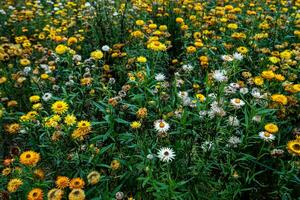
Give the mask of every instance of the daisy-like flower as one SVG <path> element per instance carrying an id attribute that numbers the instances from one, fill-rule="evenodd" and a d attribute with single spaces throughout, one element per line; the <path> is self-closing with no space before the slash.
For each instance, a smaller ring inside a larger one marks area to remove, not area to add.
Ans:
<path id="1" fill-rule="evenodd" d="M 248 88 L 244 87 L 245 88 L 240 88 L 240 90 L 239 90 L 241 94 L 247 94 L 249 92 Z"/>
<path id="2" fill-rule="evenodd" d="M 243 59 L 243 55 L 237 52 L 236 51 L 233 55 L 233 58 L 236 60 L 241 61 Z"/>
<path id="3" fill-rule="evenodd" d="M 240 122 L 239 124 L 239 121 L 236 116 L 229 116 L 229 117 L 228 121 L 229 125 L 234 126 L 239 126 Z"/>
<path id="4" fill-rule="evenodd" d="M 159 132 L 159 133 L 166 132 L 169 130 L 170 126 L 167 122 L 162 119 L 158 120 L 157 119 L 154 123 L 154 126 L 155 130 Z"/>
<path id="5" fill-rule="evenodd" d="M 240 99 L 236 98 L 234 98 L 230 100 L 231 104 L 236 108 L 238 108 L 236 109 L 240 108 L 245 105 L 245 102 Z"/>
<path id="6" fill-rule="evenodd" d="M 53 104 L 52 104 L 51 108 L 54 113 L 61 114 L 65 113 L 67 111 L 69 107 L 67 103 L 63 101 L 57 101 Z"/>
<path id="7" fill-rule="evenodd" d="M 165 147 L 164 147 L 160 149 L 157 154 L 158 157 L 161 161 L 166 162 L 172 161 L 175 157 L 176 156 L 174 151 L 173 150 L 173 149 Z"/>
<path id="8" fill-rule="evenodd" d="M 104 45 L 104 47 L 103 45 L 101 49 L 103 50 L 101 51 L 107 52 L 111 49 L 110 48 L 108 45 Z"/>
<path id="9" fill-rule="evenodd" d="M 231 136 L 228 141 L 228 144 L 227 145 L 231 147 L 236 147 L 242 142 L 240 138 L 236 136 Z"/>
<path id="10" fill-rule="evenodd" d="M 230 55 L 222 55 L 221 58 L 223 61 L 229 62 L 233 61 L 233 57 Z"/>
<path id="11" fill-rule="evenodd" d="M 44 101 L 48 101 L 52 98 L 52 94 L 48 92 L 49 93 L 45 93 L 42 97 L 42 98 Z"/>
<path id="12" fill-rule="evenodd" d="M 160 73 L 159 73 L 155 75 L 155 80 L 158 81 L 164 81 L 166 77 L 165 76 L 164 74 Z"/>
<path id="13" fill-rule="evenodd" d="M 272 134 L 266 131 L 262 131 L 260 132 L 259 133 L 259 137 L 264 140 L 268 142 L 270 142 L 274 140 L 275 139 L 275 135 Z"/>
<path id="14" fill-rule="evenodd" d="M 215 70 L 212 75 L 214 79 L 218 82 L 223 82 L 228 80 L 227 76 L 226 75 L 226 71 L 224 70 Z"/>
<path id="15" fill-rule="evenodd" d="M 184 65 L 183 64 L 182 69 L 186 72 L 191 72 L 194 68 L 192 65 L 188 64 Z"/>

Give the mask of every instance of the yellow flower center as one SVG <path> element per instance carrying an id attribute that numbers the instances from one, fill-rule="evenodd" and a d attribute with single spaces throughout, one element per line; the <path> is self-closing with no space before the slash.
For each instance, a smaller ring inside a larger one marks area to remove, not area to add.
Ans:
<path id="1" fill-rule="evenodd" d="M 166 125 L 162 122 L 160 122 L 159 126 L 160 128 L 164 128 L 165 126 Z"/>
<path id="2" fill-rule="evenodd" d="M 239 104 L 240 103 L 240 99 L 235 99 L 235 103 Z"/>
<path id="3" fill-rule="evenodd" d="M 264 136 L 266 137 L 270 137 L 271 134 L 268 132 L 264 132 Z"/>

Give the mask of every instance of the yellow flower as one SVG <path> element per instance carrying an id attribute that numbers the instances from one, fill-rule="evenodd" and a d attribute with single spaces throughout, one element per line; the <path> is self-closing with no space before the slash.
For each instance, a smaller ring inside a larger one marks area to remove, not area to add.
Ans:
<path id="1" fill-rule="evenodd" d="M 91 52 L 90 56 L 92 56 L 90 57 L 96 60 L 101 60 L 99 59 L 103 58 L 103 54 L 101 50 L 98 50 Z"/>
<path id="2" fill-rule="evenodd" d="M 78 122 L 77 125 L 78 128 L 87 128 L 91 127 L 91 123 L 88 121 L 82 120 Z"/>
<path id="3" fill-rule="evenodd" d="M 204 102 L 206 98 L 205 97 L 204 95 L 199 93 L 200 94 L 196 94 L 196 96 L 199 100 L 200 102 Z"/>
<path id="4" fill-rule="evenodd" d="M 45 80 L 49 78 L 49 75 L 45 73 L 41 74 L 40 78 L 41 76 L 41 79 Z"/>
<path id="5" fill-rule="evenodd" d="M 277 125 L 273 123 L 269 123 L 265 125 L 264 128 L 266 131 L 273 134 L 278 132 L 278 130 L 279 130 Z"/>
<path id="6" fill-rule="evenodd" d="M 288 100 L 286 96 L 281 94 L 273 94 L 271 97 L 272 101 L 279 103 L 283 105 L 286 105 L 288 102 Z"/>
<path id="7" fill-rule="evenodd" d="M 40 96 L 36 95 L 33 96 L 32 95 L 29 99 L 31 103 L 35 103 L 40 101 Z"/>
<path id="8" fill-rule="evenodd" d="M 147 108 L 140 108 L 136 113 L 137 117 L 141 119 L 146 117 L 147 115 Z"/>
<path id="9" fill-rule="evenodd" d="M 82 189 L 84 187 L 85 183 L 83 179 L 79 177 L 71 179 L 70 183 L 69 185 L 70 189 Z"/>
<path id="10" fill-rule="evenodd" d="M 77 119 L 75 118 L 77 117 L 72 114 L 67 115 L 64 119 L 64 122 L 69 126 L 71 126 L 75 124 Z"/>
<path id="11" fill-rule="evenodd" d="M 274 78 L 275 75 L 273 71 L 269 70 L 267 71 L 263 71 L 261 74 L 262 77 L 266 79 L 270 79 Z"/>
<path id="12" fill-rule="evenodd" d="M 0 84 L 2 84 L 6 82 L 7 80 L 7 78 L 3 76 L 4 77 L 0 77 Z"/>
<path id="13" fill-rule="evenodd" d="M 89 183 L 89 184 L 93 185 L 97 184 L 100 180 L 100 173 L 96 171 L 93 171 L 89 173 L 87 177 L 87 179 Z"/>
<path id="14" fill-rule="evenodd" d="M 69 107 L 67 103 L 63 101 L 56 101 L 56 102 L 52 104 L 51 108 L 54 113 L 61 114 L 65 113 L 68 109 Z"/>
<path id="15" fill-rule="evenodd" d="M 292 86 L 292 87 L 294 91 L 294 93 L 299 92 L 300 92 L 300 84 L 296 84 Z"/>
<path id="16" fill-rule="evenodd" d="M 118 160 L 114 160 L 110 163 L 112 164 L 110 165 L 113 170 L 118 170 L 119 169 L 121 165 L 119 161 Z"/>
<path id="17" fill-rule="evenodd" d="M 286 59 L 287 60 L 291 58 L 292 54 L 289 50 L 286 50 L 280 53 L 280 57 L 283 59 Z"/>
<path id="18" fill-rule="evenodd" d="M 274 64 L 275 64 L 281 61 L 280 60 L 280 59 L 276 57 L 272 56 L 273 57 L 269 57 L 269 60 Z"/>
<path id="19" fill-rule="evenodd" d="M 5 130 L 10 134 L 14 134 L 18 133 L 21 128 L 21 126 L 17 123 L 13 123 L 5 126 Z"/>
<path id="20" fill-rule="evenodd" d="M 7 189 L 10 193 L 15 192 L 16 192 L 21 185 L 23 185 L 23 181 L 19 179 L 15 178 L 13 179 L 12 179 L 8 182 Z"/>
<path id="21" fill-rule="evenodd" d="M 7 167 L 8 168 L 4 168 L 2 171 L 2 175 L 4 176 L 8 176 L 11 172 L 12 171 L 11 168 Z"/>
<path id="22" fill-rule="evenodd" d="M 147 62 L 147 58 L 142 56 L 141 56 L 137 58 L 137 61 L 141 63 L 146 63 Z"/>
<path id="23" fill-rule="evenodd" d="M 241 46 L 242 47 L 238 47 L 237 50 L 238 52 L 242 54 L 246 54 L 248 51 L 249 50 L 245 47 Z"/>
<path id="24" fill-rule="evenodd" d="M 279 81 L 284 81 L 285 79 L 285 77 L 283 75 L 279 74 L 275 74 L 275 79 Z"/>
<path id="25" fill-rule="evenodd" d="M 34 170 L 34 175 L 38 177 L 39 179 L 43 180 L 45 178 L 45 174 L 43 170 L 41 169 L 38 169 Z"/>
<path id="26" fill-rule="evenodd" d="M 130 125 L 132 129 L 137 129 L 141 127 L 141 123 L 137 121 L 135 121 L 130 124 Z"/>
<path id="27" fill-rule="evenodd" d="M 75 37 L 71 37 L 69 38 L 67 44 L 68 42 L 68 46 L 69 46 L 78 42 L 77 38 Z"/>
<path id="28" fill-rule="evenodd" d="M 62 54 L 66 53 L 66 52 L 68 49 L 68 47 L 64 45 L 61 44 L 59 45 L 55 48 L 55 51 L 56 53 L 61 55 Z"/>
<path id="29" fill-rule="evenodd" d="M 57 188 L 62 189 L 63 189 L 69 186 L 70 181 L 68 177 L 64 176 L 58 176 L 55 183 Z"/>
<path id="30" fill-rule="evenodd" d="M 28 59 L 24 58 L 26 59 L 22 59 L 21 58 L 20 63 L 22 66 L 26 66 L 30 64 L 31 63 Z"/>
<path id="31" fill-rule="evenodd" d="M 226 26 L 230 29 L 234 29 L 234 30 L 238 28 L 238 25 L 234 23 L 231 23 Z"/>
<path id="32" fill-rule="evenodd" d="M 261 77 L 260 76 L 256 76 L 255 78 L 254 76 L 254 81 L 255 85 L 256 85 L 260 86 L 264 84 L 264 79 Z"/>
<path id="33" fill-rule="evenodd" d="M 39 153 L 37 153 L 33 151 L 27 151 L 23 152 L 20 156 L 20 163 L 26 165 L 30 165 L 34 166 L 39 162 L 40 158 L 40 157 Z"/>
<path id="34" fill-rule="evenodd" d="M 42 109 L 42 104 L 41 103 L 37 103 L 33 105 L 32 106 L 33 111 L 34 110 L 38 110 Z"/>
<path id="35" fill-rule="evenodd" d="M 149 28 L 152 29 L 156 29 L 157 27 L 157 25 L 155 24 L 149 24 Z"/>
<path id="36" fill-rule="evenodd" d="M 137 20 L 136 23 L 136 25 L 140 26 L 144 25 L 144 21 L 142 20 Z"/>
<path id="37" fill-rule="evenodd" d="M 35 188 L 33 189 L 28 193 L 27 198 L 29 200 L 43 200 L 43 191 L 39 188 Z"/>
<path id="38" fill-rule="evenodd" d="M 298 140 L 292 140 L 287 143 L 287 146 L 288 152 L 292 154 L 293 155 L 295 155 L 300 156 L 300 140 L 296 139 Z"/>
<path id="39" fill-rule="evenodd" d="M 184 19 L 179 17 L 178 18 L 177 17 L 175 21 L 180 24 L 184 22 Z"/>
<path id="40" fill-rule="evenodd" d="M 63 198 L 63 194 L 64 194 L 63 190 L 54 188 L 55 189 L 51 189 L 48 193 L 47 195 L 48 199 L 49 200 L 61 200 Z"/>
<path id="41" fill-rule="evenodd" d="M 147 46 L 147 48 L 155 51 L 166 51 L 167 49 L 166 45 L 158 41 L 154 41 L 150 42 Z"/>
<path id="42" fill-rule="evenodd" d="M 68 196 L 69 200 L 85 200 L 85 194 L 84 190 L 80 189 L 73 189 L 69 194 Z"/>
<path id="43" fill-rule="evenodd" d="M 188 53 L 192 53 L 196 52 L 196 48 L 194 46 L 190 46 L 186 48 L 187 52 Z"/>

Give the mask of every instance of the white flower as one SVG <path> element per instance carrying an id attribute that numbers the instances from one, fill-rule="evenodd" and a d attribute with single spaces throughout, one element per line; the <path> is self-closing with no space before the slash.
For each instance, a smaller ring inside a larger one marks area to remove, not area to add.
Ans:
<path id="1" fill-rule="evenodd" d="M 220 107 L 218 102 L 217 101 L 213 101 L 215 102 L 212 102 L 210 106 L 211 106 L 211 108 L 209 112 L 208 113 L 209 117 L 212 118 L 217 115 L 218 116 L 222 116 L 222 117 L 226 115 L 226 113 L 223 108 Z"/>
<path id="2" fill-rule="evenodd" d="M 49 66 L 46 64 L 41 64 L 40 67 L 44 70 L 46 71 L 49 70 Z"/>
<path id="3" fill-rule="evenodd" d="M 184 65 L 183 64 L 182 69 L 186 72 L 191 72 L 194 68 L 192 65 L 188 64 Z"/>
<path id="4" fill-rule="evenodd" d="M 229 116 L 228 123 L 229 121 L 229 125 L 234 126 L 239 126 L 239 121 L 236 116 Z"/>
<path id="5" fill-rule="evenodd" d="M 161 148 L 158 152 L 157 155 L 160 160 L 164 162 L 167 162 L 172 161 L 175 157 L 176 156 L 174 151 L 170 148 L 164 147 L 165 148 Z"/>
<path id="6" fill-rule="evenodd" d="M 75 54 L 77 55 L 74 55 L 72 59 L 74 60 L 72 61 L 79 62 L 83 59 L 82 58 L 81 55 Z"/>
<path id="7" fill-rule="evenodd" d="M 2 8 L 0 11 L 0 14 L 6 15 L 6 13 Z"/>
<path id="8" fill-rule="evenodd" d="M 222 55 L 221 57 L 223 61 L 229 62 L 233 61 L 233 57 L 230 55 Z"/>
<path id="9" fill-rule="evenodd" d="M 232 94 L 236 93 L 236 88 L 230 86 L 226 86 L 224 89 L 224 92 L 227 94 Z"/>
<path id="10" fill-rule="evenodd" d="M 259 133 L 259 137 L 264 140 L 270 142 L 268 141 L 273 141 L 275 139 L 275 135 L 272 134 L 266 131 L 262 131 L 260 132 Z"/>
<path id="11" fill-rule="evenodd" d="M 234 98 L 230 100 L 231 104 L 236 108 L 240 108 L 245 105 L 245 102 L 243 100 L 236 98 Z"/>
<path id="12" fill-rule="evenodd" d="M 233 55 L 233 57 L 236 61 L 237 60 L 241 61 L 243 59 L 243 55 L 237 52 L 236 51 Z"/>
<path id="13" fill-rule="evenodd" d="M 156 81 L 164 81 L 166 77 L 165 76 L 164 74 L 160 73 L 156 74 L 155 77 Z"/>
<path id="14" fill-rule="evenodd" d="M 241 88 L 239 87 L 241 86 L 237 83 L 230 83 L 230 87 L 237 89 Z"/>
<path id="15" fill-rule="evenodd" d="M 178 97 L 182 99 L 189 97 L 188 96 L 188 92 L 184 91 L 180 91 L 179 93 L 178 91 Z"/>
<path id="16" fill-rule="evenodd" d="M 275 156 L 276 158 L 276 156 L 280 156 L 284 154 L 284 151 L 281 149 L 274 149 L 270 152 L 271 156 Z"/>
<path id="17" fill-rule="evenodd" d="M 108 45 L 104 45 L 103 47 L 102 45 L 102 49 L 104 52 L 108 52 L 110 49 L 110 47 Z"/>
<path id="18" fill-rule="evenodd" d="M 153 153 L 152 155 L 151 153 L 147 155 L 147 159 L 152 160 L 154 158 Z"/>
<path id="19" fill-rule="evenodd" d="M 219 82 L 223 82 L 228 80 L 227 76 L 226 75 L 226 71 L 224 70 L 216 70 L 212 73 L 214 74 L 212 75 L 215 80 Z"/>
<path id="20" fill-rule="evenodd" d="M 251 95 L 256 98 L 262 98 L 262 96 L 259 89 L 257 88 L 253 88 L 251 92 Z"/>
<path id="21" fill-rule="evenodd" d="M 29 75 L 27 74 L 31 71 L 31 67 L 25 67 L 23 70 L 24 74 L 27 75 Z"/>
<path id="22" fill-rule="evenodd" d="M 155 130 L 159 132 L 159 133 L 166 132 L 169 130 L 170 126 L 167 122 L 162 119 L 161 120 L 157 120 L 154 122 L 154 126 Z"/>
<path id="23" fill-rule="evenodd" d="M 176 79 L 175 82 L 176 80 L 176 87 L 182 87 L 180 86 L 184 84 L 184 80 L 180 79 Z"/>
<path id="24" fill-rule="evenodd" d="M 240 93 L 243 94 L 247 94 L 249 92 L 248 88 L 240 88 Z"/>
<path id="25" fill-rule="evenodd" d="M 42 98 L 44 101 L 48 101 L 52 98 L 52 94 L 50 93 L 45 93 L 42 97 Z"/>
<path id="26" fill-rule="evenodd" d="M 261 116 L 257 115 L 256 115 L 251 119 L 256 122 L 261 122 Z"/>
<path id="27" fill-rule="evenodd" d="M 92 5 L 88 2 L 86 2 L 85 5 L 85 7 L 90 7 Z"/>
<path id="28" fill-rule="evenodd" d="M 208 111 L 204 111 L 206 110 L 202 111 L 199 111 L 200 118 L 201 118 L 205 117 L 208 113 Z"/>
<path id="29" fill-rule="evenodd" d="M 228 141 L 228 146 L 232 147 L 236 147 L 242 142 L 240 138 L 236 136 L 231 136 Z"/>

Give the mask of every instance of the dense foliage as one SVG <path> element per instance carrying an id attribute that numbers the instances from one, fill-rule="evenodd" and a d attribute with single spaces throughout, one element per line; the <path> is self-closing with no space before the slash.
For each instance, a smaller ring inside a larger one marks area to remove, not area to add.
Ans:
<path id="1" fill-rule="evenodd" d="M 68 199 L 72 200 L 131 199 L 141 200 L 162 199 L 297 199 L 300 195 L 300 117 L 299 100 L 300 85 L 299 78 L 300 42 L 300 0 L 274 0 L 153 0 L 99 0 L 95 1 L 77 0 L 2 0 L 0 4 L 0 91 L 1 172 L 0 185 L 1 199 L 55 200 Z"/>

